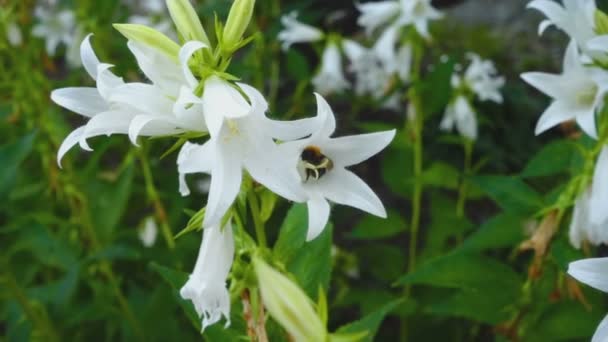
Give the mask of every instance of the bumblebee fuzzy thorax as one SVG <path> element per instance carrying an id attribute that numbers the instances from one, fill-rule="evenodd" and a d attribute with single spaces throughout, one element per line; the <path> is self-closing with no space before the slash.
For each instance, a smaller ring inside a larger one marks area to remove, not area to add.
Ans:
<path id="1" fill-rule="evenodd" d="M 315 146 L 307 146 L 302 152 L 298 164 L 298 171 L 303 181 L 306 182 L 310 180 L 317 180 L 324 176 L 329 171 L 333 168 L 333 161 L 322 153 L 319 147 Z"/>

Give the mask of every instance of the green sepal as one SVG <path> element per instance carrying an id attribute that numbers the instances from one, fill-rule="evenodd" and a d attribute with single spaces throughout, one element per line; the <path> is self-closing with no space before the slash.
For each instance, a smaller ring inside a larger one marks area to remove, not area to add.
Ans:
<path id="1" fill-rule="evenodd" d="M 129 40 L 138 42 L 154 48 L 170 57 L 175 61 L 178 61 L 178 57 L 180 49 L 180 46 L 162 33 L 145 25 L 133 24 L 113 24 L 113 27 Z"/>
<path id="2" fill-rule="evenodd" d="M 175 235 L 174 240 L 184 235 L 193 231 L 197 231 L 202 229 L 202 223 L 205 215 L 206 207 L 205 207 L 196 212 L 189 211 L 185 212 L 192 215 L 185 228 L 180 231 L 179 233 Z"/>

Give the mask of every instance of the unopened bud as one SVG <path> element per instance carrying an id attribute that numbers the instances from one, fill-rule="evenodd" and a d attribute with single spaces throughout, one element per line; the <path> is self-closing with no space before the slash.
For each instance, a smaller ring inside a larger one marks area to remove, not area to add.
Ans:
<path id="1" fill-rule="evenodd" d="M 210 47 L 210 43 L 199 17 L 189 0 L 165 0 L 171 17 L 180 35 L 185 42 L 193 40 L 201 41 Z"/>
<path id="2" fill-rule="evenodd" d="M 248 27 L 252 17 L 255 4 L 255 0 L 235 0 L 232 5 L 226 24 L 223 31 L 222 40 L 224 46 L 224 50 L 232 52 L 238 45 L 241 42 L 243 35 Z"/>

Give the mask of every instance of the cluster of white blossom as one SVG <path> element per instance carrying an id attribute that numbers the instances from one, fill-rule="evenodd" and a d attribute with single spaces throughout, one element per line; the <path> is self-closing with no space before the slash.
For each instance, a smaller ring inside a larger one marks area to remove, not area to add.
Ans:
<path id="1" fill-rule="evenodd" d="M 491 101 L 502 104 L 503 98 L 499 90 L 503 87 L 505 81 L 504 77 L 498 76 L 496 68 L 492 61 L 488 60 L 484 60 L 478 55 L 470 52 L 468 56 L 470 63 L 463 76 L 456 73 L 452 74 L 451 83 L 454 94 L 445 111 L 444 116 L 440 124 L 440 129 L 447 131 L 451 131 L 455 126 L 460 135 L 472 140 L 476 140 L 478 133 L 478 125 L 476 116 L 472 101 L 476 98 L 482 101 Z"/>
<path id="2" fill-rule="evenodd" d="M 87 139 L 101 135 L 126 134 L 135 146 L 139 136 L 210 136 L 204 144 L 185 142 L 178 155 L 179 189 L 183 195 L 189 195 L 186 174 L 205 173 L 212 175 L 203 223 L 203 239 L 194 271 L 181 290 L 182 297 L 191 300 L 202 319 L 203 329 L 224 317 L 229 320 L 230 298 L 226 283 L 233 262 L 235 246 L 231 208 L 240 191 L 243 179 L 247 176 L 287 200 L 308 204 L 308 241 L 319 235 L 328 222 L 331 202 L 348 205 L 382 217 L 387 215 L 380 200 L 367 184 L 346 168 L 362 162 L 384 149 L 394 137 L 395 130 L 334 138 L 336 123 L 333 111 L 321 95 L 316 94 L 317 116 L 294 121 L 275 121 L 267 117 L 268 104 L 261 92 L 246 84 L 233 82 L 234 77 L 225 72 L 226 62 L 216 60 L 217 56 L 230 58 L 228 51 L 235 51 L 242 41 L 241 37 L 248 23 L 231 23 L 230 15 L 217 47 L 210 43 L 194 11 L 188 0 L 167 0 L 168 6 L 181 37 L 197 38 L 179 44 L 156 30 L 139 25 L 127 24 L 114 26 L 129 39 L 127 45 L 149 82 L 126 82 L 112 72 L 112 65 L 100 62 L 92 48 L 89 34 L 80 46 L 83 67 L 96 82 L 96 86 L 57 89 L 50 94 L 54 102 L 89 119 L 84 125 L 76 129 L 65 139 L 58 152 L 59 161 L 70 148 L 77 144 L 90 151 Z M 251 1 L 236 1 L 232 7 L 243 12 L 233 17 L 241 19 L 251 17 Z"/>
<path id="3" fill-rule="evenodd" d="M 541 12 L 548 18 L 539 25 L 539 33 L 542 34 L 546 28 L 553 25 L 565 32 L 571 40 L 566 50 L 563 62 L 563 72 L 557 75 L 538 72 L 532 72 L 521 74 L 524 80 L 554 100 L 540 118 L 536 127 L 537 135 L 563 122 L 574 120 L 589 137 L 598 140 L 599 155 L 592 178 L 584 174 L 581 184 L 580 193 L 575 203 L 570 229 L 570 242 L 579 249 L 584 240 L 596 245 L 608 242 L 608 152 L 605 114 L 601 114 L 605 103 L 604 98 L 608 89 L 608 73 L 603 62 L 608 56 L 608 17 L 596 8 L 595 0 L 563 0 L 563 7 L 558 2 L 547 0 L 534 0 L 527 5 Z M 577 279 L 603 291 L 608 291 L 608 258 L 578 260 L 570 264 L 568 272 Z M 593 336 L 593 341 L 606 341 L 608 337 L 608 320 L 604 319 Z"/>
<path id="4" fill-rule="evenodd" d="M 374 44 L 370 47 L 365 46 L 355 40 L 325 33 L 319 29 L 298 21 L 295 12 L 281 18 L 284 28 L 279 34 L 279 38 L 283 43 L 283 49 L 288 49 L 293 43 L 308 43 L 325 41 L 325 47 L 323 51 L 319 70 L 312 80 L 315 90 L 322 94 L 338 93 L 350 88 L 359 96 L 367 95 L 380 102 L 383 107 L 395 109 L 399 107 L 399 94 L 391 94 L 391 87 L 396 78 L 405 83 L 409 81 L 412 58 L 412 46 L 406 34 L 407 29 L 411 28 L 424 39 L 429 39 L 428 22 L 442 17 L 441 13 L 431 6 L 430 0 L 401 0 L 399 1 L 386 1 L 358 4 L 357 7 L 361 13 L 357 23 L 370 35 L 380 31 Z M 343 54 L 348 60 L 347 75 L 343 65 Z M 352 78 L 350 83 L 348 75 Z"/>

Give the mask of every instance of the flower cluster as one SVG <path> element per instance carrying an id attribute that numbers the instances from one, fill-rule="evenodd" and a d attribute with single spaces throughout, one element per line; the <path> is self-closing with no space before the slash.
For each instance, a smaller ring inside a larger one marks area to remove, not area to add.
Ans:
<path id="1" fill-rule="evenodd" d="M 528 6 L 541 12 L 548 18 L 539 25 L 539 34 L 543 33 L 547 27 L 555 26 L 565 32 L 571 40 L 566 50 L 561 74 L 550 74 L 538 72 L 525 73 L 521 75 L 524 80 L 554 100 L 541 116 L 536 127 L 537 135 L 563 122 L 575 120 L 581 130 L 591 138 L 597 140 L 597 145 L 587 156 L 587 165 L 581 174 L 570 184 L 576 197 L 569 233 L 571 244 L 579 249 L 584 241 L 596 245 L 608 242 L 608 165 L 608 142 L 607 119 L 604 113 L 605 98 L 608 87 L 608 71 L 605 63 L 608 50 L 608 16 L 597 9 L 594 0 L 563 0 L 563 6 L 556 2 L 547 0 L 533 0 Z M 606 291 L 606 259 L 588 259 L 571 263 L 568 272 L 575 278 L 596 288 Z M 592 341 L 603 341 L 608 339 L 607 321 L 603 320 L 595 334 Z"/>
<path id="2" fill-rule="evenodd" d="M 361 13 L 357 23 L 370 35 L 380 30 L 377 38 L 370 48 L 352 39 L 326 33 L 319 29 L 298 21 L 295 12 L 281 18 L 284 26 L 278 37 L 283 43 L 283 49 L 288 49 L 293 43 L 309 43 L 325 41 L 325 46 L 321 58 L 321 64 L 319 70 L 312 80 L 315 90 L 322 94 L 339 93 L 352 88 L 357 96 L 369 96 L 387 108 L 399 108 L 399 96 L 390 91 L 397 79 L 404 83 L 409 81 L 412 61 L 412 39 L 418 36 L 429 40 L 428 22 L 442 17 L 441 13 L 432 7 L 429 0 L 401 0 L 359 4 L 357 7 Z M 344 54 L 348 58 L 347 76 L 342 61 Z"/>
<path id="3" fill-rule="evenodd" d="M 505 82 L 504 77 L 497 75 L 497 71 L 492 61 L 488 60 L 484 60 L 478 55 L 470 52 L 468 56 L 470 63 L 463 76 L 456 73 L 452 74 L 451 84 L 454 91 L 454 94 L 446 109 L 444 116 L 440 124 L 442 130 L 449 131 L 456 127 L 457 131 L 464 137 L 473 140 L 477 139 L 478 129 L 478 124 L 472 102 L 474 98 L 484 101 L 492 101 L 496 103 L 502 103 L 503 99 L 500 90 Z"/>
<path id="4" fill-rule="evenodd" d="M 80 44 L 83 67 L 96 82 L 96 87 L 65 88 L 52 91 L 51 98 L 59 105 L 88 118 L 86 123 L 69 134 L 58 151 L 58 161 L 76 144 L 89 151 L 88 139 L 99 135 L 126 134 L 135 146 L 139 136 L 177 136 L 184 141 L 191 137 L 210 137 L 203 145 L 185 141 L 178 155 L 179 189 L 183 196 L 190 194 L 185 175 L 204 172 L 211 176 L 208 198 L 202 222 L 203 239 L 194 270 L 180 292 L 183 298 L 191 300 L 202 319 L 202 329 L 224 317 L 229 321 L 230 297 L 226 282 L 233 262 L 235 246 L 232 218 L 235 213 L 231 209 L 242 187 L 243 180 L 249 178 L 287 200 L 308 204 L 308 241 L 319 235 L 328 222 L 331 202 L 348 205 L 382 217 L 387 215 L 379 198 L 364 182 L 347 168 L 362 162 L 384 149 L 394 137 L 395 131 L 391 131 L 334 138 L 336 123 L 333 111 L 323 97 L 317 94 L 317 116 L 294 121 L 276 121 L 267 117 L 268 103 L 260 92 L 247 84 L 234 82 L 235 77 L 226 72 L 232 53 L 247 42 L 242 36 L 250 20 L 254 1 L 235 0 L 223 32 L 218 33 L 218 44 L 212 45 L 188 0 L 168 0 L 167 4 L 180 36 L 191 38 L 177 43 L 158 31 L 142 25 L 124 24 L 115 26 L 128 40 L 127 45 L 149 82 L 126 82 L 112 72 L 112 65 L 100 62 L 92 48 L 90 35 Z"/>
<path id="5" fill-rule="evenodd" d="M 75 13 L 71 10 L 58 8 L 56 1 L 44 1 L 35 7 L 34 14 L 37 21 L 32 30 L 32 35 L 44 39 L 46 51 L 49 56 L 55 56 L 58 48 L 62 43 L 66 48 L 66 58 L 69 64 L 75 67 L 79 66 L 78 51 L 78 39 L 82 38 L 82 30 L 77 24 Z M 17 39 L 17 34 L 13 32 L 11 42 L 14 45 L 19 45 L 21 39 Z"/>

